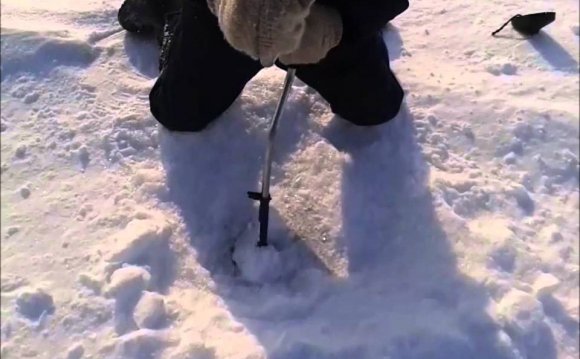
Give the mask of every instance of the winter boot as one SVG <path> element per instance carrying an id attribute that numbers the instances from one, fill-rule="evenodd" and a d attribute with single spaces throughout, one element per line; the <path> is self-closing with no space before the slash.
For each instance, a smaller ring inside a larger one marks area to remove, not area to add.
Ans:
<path id="1" fill-rule="evenodd" d="M 166 15 L 172 12 L 179 11 L 181 7 L 181 0 L 125 0 L 118 12 L 118 21 L 125 30 L 132 33 L 141 34 L 147 36 L 154 35 L 159 45 L 163 44 L 162 43 Z"/>
<path id="2" fill-rule="evenodd" d="M 157 37 L 157 40 L 161 47 L 159 63 L 159 71 L 161 72 L 167 64 L 170 48 L 174 39 L 177 28 L 180 19 L 181 11 L 173 11 L 175 12 L 170 12 L 165 15 L 164 24 L 163 30 L 161 34 L 161 38 Z"/>

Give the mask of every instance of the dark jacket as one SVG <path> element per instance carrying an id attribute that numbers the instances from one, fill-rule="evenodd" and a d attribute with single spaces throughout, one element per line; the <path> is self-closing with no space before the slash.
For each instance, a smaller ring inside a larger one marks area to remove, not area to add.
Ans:
<path id="1" fill-rule="evenodd" d="M 320 4 L 335 8 L 340 12 L 344 27 L 343 36 L 347 39 L 354 39 L 371 35 L 381 30 L 387 23 L 406 10 L 409 5 L 408 0 L 316 0 Z M 184 1 L 189 1 L 195 3 L 206 3 L 208 0 L 126 0 L 119 11 L 118 20 L 125 29 L 132 32 L 154 32 L 159 40 L 161 39 L 164 20 L 164 16 L 168 13 L 180 10 Z"/>
<path id="2" fill-rule="evenodd" d="M 409 6 L 408 0 L 318 0 L 317 3 L 336 8 L 340 13 L 342 17 L 344 29 L 343 36 L 348 39 L 350 39 L 372 35 L 381 30 L 387 23 L 406 10 Z"/>

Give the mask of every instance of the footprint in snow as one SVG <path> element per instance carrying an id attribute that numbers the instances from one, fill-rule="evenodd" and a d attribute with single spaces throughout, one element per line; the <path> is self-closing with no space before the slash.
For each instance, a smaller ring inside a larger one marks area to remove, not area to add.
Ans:
<path id="1" fill-rule="evenodd" d="M 127 335 L 137 330 L 165 328 L 169 323 L 169 319 L 164 298 L 162 294 L 170 285 L 175 274 L 175 255 L 169 247 L 169 241 L 172 231 L 171 226 L 158 219 L 135 219 L 128 224 L 125 229 L 111 236 L 107 242 L 112 244 L 104 258 L 108 263 L 105 269 L 106 282 L 104 296 L 115 299 L 115 328 L 118 334 Z M 134 340 L 141 341 L 136 337 L 127 343 L 123 342 L 121 351 L 125 352 L 126 346 Z"/>

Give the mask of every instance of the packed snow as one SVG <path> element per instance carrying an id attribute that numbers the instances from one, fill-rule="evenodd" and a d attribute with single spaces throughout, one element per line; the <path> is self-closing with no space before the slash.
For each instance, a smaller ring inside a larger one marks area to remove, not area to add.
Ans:
<path id="1" fill-rule="evenodd" d="M 122 1 L 6 0 L 2 1 L 1 66 L 1 210 L 2 250 L 1 276 L 2 358 L 133 359 L 435 359 L 571 359 L 579 356 L 579 4 L 575 1 L 416 1 L 384 31 L 393 68 L 407 93 L 405 106 L 395 120 L 375 128 L 357 128 L 334 116 L 320 96 L 297 80 L 280 123 L 273 167 L 270 248 L 257 248 L 257 207 L 245 194 L 259 189 L 268 130 L 285 74 L 274 68 L 261 71 L 227 112 L 203 133 L 173 134 L 160 128 L 149 112 L 148 93 L 156 78 L 159 52 L 154 41 L 128 35 L 116 24 L 116 12 Z M 558 19 L 533 38 L 527 40 L 508 27 L 495 38 L 489 35 L 514 14 L 556 10 Z"/>

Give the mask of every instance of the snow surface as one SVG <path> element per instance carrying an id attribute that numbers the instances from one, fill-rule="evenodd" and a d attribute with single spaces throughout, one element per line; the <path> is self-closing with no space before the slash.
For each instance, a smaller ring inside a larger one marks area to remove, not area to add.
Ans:
<path id="1" fill-rule="evenodd" d="M 129 36 L 116 25 L 116 11 L 122 1 L 2 0 L 1 198 L 2 258 L 1 268 L 2 358 L 339 359 L 476 358 L 537 359 L 579 357 L 579 247 L 579 150 L 578 1 L 417 1 L 385 32 L 393 67 L 408 93 L 405 107 L 395 121 L 372 129 L 356 128 L 335 117 L 317 94 L 297 81 L 280 127 L 274 166 L 271 239 L 277 252 L 261 252 L 250 245 L 257 236 L 255 204 L 246 198 L 246 191 L 258 189 L 268 125 L 285 75 L 277 69 L 263 70 L 246 88 L 240 99 L 208 130 L 199 134 L 174 134 L 161 130 L 149 113 L 147 95 L 156 78 L 158 51 L 154 42 Z M 527 41 L 507 27 L 496 39 L 489 34 L 515 13 L 556 10 L 557 20 L 536 37 Z"/>

